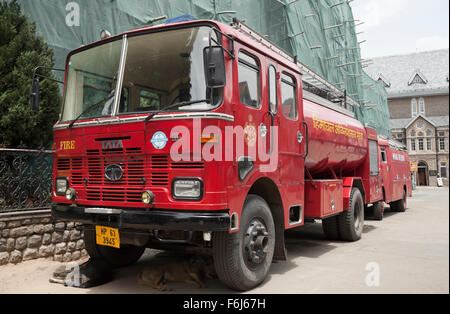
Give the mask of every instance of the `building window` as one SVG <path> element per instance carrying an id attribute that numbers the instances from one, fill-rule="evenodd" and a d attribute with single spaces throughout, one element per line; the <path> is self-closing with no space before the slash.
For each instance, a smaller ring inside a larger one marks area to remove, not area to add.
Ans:
<path id="1" fill-rule="evenodd" d="M 413 98 L 411 102 L 412 110 L 412 117 L 414 117 L 418 115 L 418 103 L 416 98 Z"/>
<path id="2" fill-rule="evenodd" d="M 239 80 L 239 92 L 241 103 L 246 106 L 255 108 L 259 108 L 261 96 L 260 71 L 259 63 L 257 59 L 245 53 L 241 52 L 239 54 L 238 72 Z"/>
<path id="3" fill-rule="evenodd" d="M 432 143 L 431 139 L 427 138 L 427 150 L 430 151 L 432 150 Z"/>
<path id="4" fill-rule="evenodd" d="M 427 131 L 426 129 L 426 135 L 427 137 L 431 137 L 432 135 L 432 131 L 428 129 Z"/>
<path id="5" fill-rule="evenodd" d="M 422 129 L 424 127 L 424 123 L 421 121 L 420 121 L 416 124 L 417 128 Z"/>
<path id="6" fill-rule="evenodd" d="M 441 151 L 445 151 L 446 142 L 445 139 L 445 132 L 438 132 L 439 142 L 439 150 Z"/>
<path id="7" fill-rule="evenodd" d="M 422 138 L 418 139 L 418 143 L 419 151 L 423 151 L 424 149 L 424 140 L 425 139 Z"/>
<path id="8" fill-rule="evenodd" d="M 445 162 L 441 162 L 440 165 L 440 176 L 443 178 L 447 178 L 447 163 Z"/>
<path id="9" fill-rule="evenodd" d="M 445 151 L 445 138 L 439 138 L 439 147 L 440 151 Z"/>
<path id="10" fill-rule="evenodd" d="M 414 139 L 412 140 L 411 141 L 411 151 L 416 151 L 416 140 Z"/>
<path id="11" fill-rule="evenodd" d="M 416 136 L 416 132 L 414 130 L 410 132 L 411 137 L 415 137 Z"/>
<path id="12" fill-rule="evenodd" d="M 420 98 L 419 101 L 419 113 L 423 115 L 425 115 L 425 103 L 424 98 Z"/>

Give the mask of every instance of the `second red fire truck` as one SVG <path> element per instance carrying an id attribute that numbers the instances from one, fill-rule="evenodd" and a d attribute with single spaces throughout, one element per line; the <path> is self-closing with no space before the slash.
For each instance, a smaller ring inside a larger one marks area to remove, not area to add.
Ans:
<path id="1" fill-rule="evenodd" d="M 386 140 L 379 138 L 376 131 L 356 120 L 351 107 L 359 105 L 293 58 L 238 21 L 232 26 L 212 21 L 193 21 L 138 29 L 85 46 L 70 53 L 66 65 L 63 110 L 54 128 L 54 167 L 53 218 L 83 223 L 86 249 L 92 258 L 101 259 L 115 267 L 130 265 L 139 259 L 146 248 L 161 245 L 201 247 L 211 251 L 219 278 L 232 289 L 249 290 L 260 284 L 266 277 L 273 260 L 287 260 L 283 232 L 305 225 L 305 221 L 321 219 L 326 237 L 337 240 L 354 241 L 361 239 L 365 210 L 373 209 L 374 215 L 380 218 L 383 202 L 390 203 L 393 209 L 403 211 L 411 191 L 407 154 L 397 150 Z M 310 76 L 318 85 L 306 80 Z M 37 97 L 31 99 L 37 106 Z"/>

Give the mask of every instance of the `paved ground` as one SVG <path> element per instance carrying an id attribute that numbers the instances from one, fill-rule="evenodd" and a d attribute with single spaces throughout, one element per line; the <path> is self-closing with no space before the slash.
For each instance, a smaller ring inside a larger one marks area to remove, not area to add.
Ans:
<path id="1" fill-rule="evenodd" d="M 331 242 L 324 239 L 320 223 L 307 226 L 288 233 L 287 242 L 289 261 L 274 263 L 266 282 L 249 293 L 381 293 L 449 293 L 449 188 L 421 188 L 414 192 L 414 196 L 408 200 L 408 210 L 404 213 L 386 213 L 384 222 L 366 221 L 363 239 L 356 243 Z M 9 265 L 0 267 L 0 293 L 160 293 L 150 288 L 137 285 L 135 278 L 139 270 L 145 265 L 162 258 L 156 251 L 149 250 L 135 266 L 116 271 L 114 281 L 103 286 L 85 290 L 70 288 L 55 284 L 50 284 L 48 280 L 53 271 L 61 264 L 44 260 L 29 261 L 18 265 Z M 232 293 L 217 280 L 210 280 L 207 289 L 196 289 L 187 284 L 170 284 L 175 293 Z"/>

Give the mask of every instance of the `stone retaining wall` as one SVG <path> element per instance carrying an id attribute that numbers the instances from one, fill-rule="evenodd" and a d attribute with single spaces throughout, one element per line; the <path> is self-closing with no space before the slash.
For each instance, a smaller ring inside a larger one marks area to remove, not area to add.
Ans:
<path id="1" fill-rule="evenodd" d="M 50 260 L 61 262 L 66 262 L 75 261 L 87 256 L 87 253 L 84 246 L 83 234 L 79 225 L 74 223 L 53 223 L 50 214 L 40 216 L 25 216 L 8 218 L 4 219 L 0 217 L 0 265 L 5 265 L 9 263 L 16 264 L 25 261 L 40 258 L 46 258 Z"/>

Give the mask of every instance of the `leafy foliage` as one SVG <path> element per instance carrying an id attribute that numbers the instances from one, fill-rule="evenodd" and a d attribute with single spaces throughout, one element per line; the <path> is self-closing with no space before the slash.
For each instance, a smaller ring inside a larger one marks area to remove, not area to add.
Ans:
<path id="1" fill-rule="evenodd" d="M 40 146 L 48 146 L 52 139 L 52 126 L 57 121 L 61 103 L 58 83 L 45 79 L 41 79 L 40 86 L 40 111 L 32 114 L 29 103 L 29 98 L 31 86 L 31 80 L 34 68 L 41 66 L 53 67 L 53 51 L 44 41 L 41 37 L 37 36 L 35 23 L 31 22 L 21 11 L 19 4 L 15 0 L 10 2 L 0 2 L 0 146 L 15 147 L 22 143 L 26 146 L 32 148 Z M 38 74 L 54 78 L 50 70 L 41 69 Z"/>

